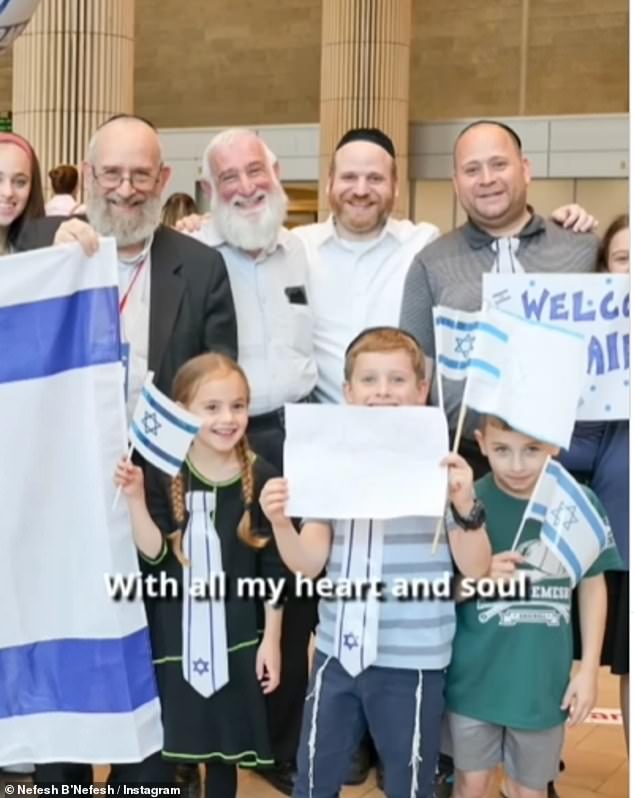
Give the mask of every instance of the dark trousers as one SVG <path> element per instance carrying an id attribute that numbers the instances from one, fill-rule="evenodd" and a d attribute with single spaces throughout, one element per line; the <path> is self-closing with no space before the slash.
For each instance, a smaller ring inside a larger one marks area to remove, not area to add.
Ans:
<path id="1" fill-rule="evenodd" d="M 162 760 L 160 752 L 156 752 L 139 763 L 119 764 L 112 765 L 108 783 L 113 785 L 126 784 L 174 784 L 175 780 L 174 764 Z M 53 782 L 82 785 L 90 785 L 93 781 L 93 771 L 91 765 L 74 763 L 48 763 L 36 765 L 34 778 L 35 784 L 40 784 Z"/>
<path id="2" fill-rule="evenodd" d="M 315 657 L 309 697 L 306 701 L 298 757 L 298 771 L 293 798 L 336 798 L 347 774 L 351 760 L 365 731 L 369 729 L 384 767 L 384 791 L 387 798 L 431 798 L 440 740 L 441 720 L 444 708 L 444 672 L 374 667 L 369 667 L 353 679 L 335 658 L 331 658 L 321 672 L 320 690 L 315 690 L 316 675 L 326 661 L 325 655 L 318 651 Z M 416 751 L 416 773 L 411 764 L 415 747 Z M 419 736 L 415 746 L 415 730 L 418 723 Z M 314 755 L 311 756 L 311 736 L 314 741 Z M 413 781 L 417 782 L 417 788 L 412 790 Z"/>
<path id="3" fill-rule="evenodd" d="M 293 761 L 298 747 L 303 708 L 308 679 L 308 644 L 317 620 L 316 599 L 297 599 L 290 590 L 284 608 L 281 641 L 281 679 L 278 688 L 266 698 L 272 747 L 275 760 L 279 763 Z M 252 450 L 270 463 L 283 474 L 283 446 L 285 437 L 282 410 L 250 419 L 247 435 Z"/>

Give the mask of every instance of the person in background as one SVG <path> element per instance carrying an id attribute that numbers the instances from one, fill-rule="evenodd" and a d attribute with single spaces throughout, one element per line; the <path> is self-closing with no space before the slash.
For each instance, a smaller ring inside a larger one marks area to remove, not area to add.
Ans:
<path id="1" fill-rule="evenodd" d="M 561 453 L 560 460 L 579 480 L 589 485 L 605 507 L 624 566 L 623 570 L 610 570 L 605 573 L 608 598 L 608 610 L 604 642 L 601 657 L 601 665 L 609 665 L 612 673 L 620 676 L 620 699 L 626 743 L 629 749 L 629 421 L 625 419 L 612 421 L 590 421 L 577 423 L 569 451 Z M 629 272 L 629 214 L 621 214 L 609 225 L 599 246 L 596 271 L 625 274 Z M 578 629 L 575 624 L 575 658 L 579 656 Z"/>
<path id="2" fill-rule="evenodd" d="M 173 193 L 166 201 L 162 208 L 161 217 L 161 223 L 166 226 L 175 228 L 178 221 L 184 217 L 198 212 L 195 200 L 188 193 Z"/>
<path id="3" fill-rule="evenodd" d="M 58 165 L 48 173 L 54 195 L 46 204 L 45 211 L 47 216 L 71 216 L 80 209 L 80 204 L 76 199 L 79 175 L 74 165 Z"/>

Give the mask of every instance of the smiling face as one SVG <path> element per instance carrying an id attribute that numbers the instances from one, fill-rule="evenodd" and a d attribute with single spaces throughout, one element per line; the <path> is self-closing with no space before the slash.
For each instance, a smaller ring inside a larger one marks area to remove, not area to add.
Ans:
<path id="1" fill-rule="evenodd" d="M 466 131 L 457 142 L 454 155 L 454 187 L 460 203 L 467 214 L 479 227 L 493 234 L 503 235 L 516 227 L 521 227 L 528 215 L 527 204 L 527 192 L 530 179 L 530 170 L 528 162 L 522 155 L 517 144 L 508 132 L 496 125 L 480 124 Z"/>
<path id="2" fill-rule="evenodd" d="M 26 152 L 20 147 L 11 143 L 0 143 L 0 227 L 9 227 L 24 211 L 28 202 L 31 191 L 32 175 L 32 169 L 30 160 Z"/>
<path id="3" fill-rule="evenodd" d="M 498 487 L 505 492 L 518 498 L 530 498 L 548 456 L 556 456 L 558 449 L 516 431 L 504 429 L 491 419 L 486 419 L 483 431 L 475 431 L 476 439 L 482 452 L 488 459 L 494 479 Z"/>
<path id="4" fill-rule="evenodd" d="M 349 381 L 344 384 L 344 394 L 347 403 L 355 405 L 376 406 L 400 406 L 425 404 L 428 392 L 428 384 L 418 378 L 413 365 L 411 354 L 404 349 L 385 352 L 377 351 L 359 353 L 355 359 Z"/>
<path id="5" fill-rule="evenodd" d="M 327 187 L 327 193 L 330 205 L 336 220 L 338 231 L 342 238 L 357 240 L 370 239 L 379 235 L 391 212 L 397 195 L 397 185 L 394 159 L 381 147 L 369 141 L 354 141 L 343 146 L 335 153 L 332 168 Z"/>
<path id="6" fill-rule="evenodd" d="M 201 381 L 186 406 L 190 412 L 202 419 L 203 424 L 195 440 L 195 445 L 199 445 L 220 453 L 226 453 L 232 451 L 245 434 L 248 422 L 248 390 L 242 375 L 236 371 L 220 372 L 212 378 Z"/>
<path id="7" fill-rule="evenodd" d="M 256 134 L 250 132 L 214 149 L 210 157 L 209 164 L 213 180 L 211 200 L 211 209 L 216 227 L 226 242 L 238 248 L 251 252 L 267 249 L 275 241 L 286 217 L 288 200 L 263 142 Z"/>
<path id="8" fill-rule="evenodd" d="M 83 168 L 84 179 L 87 187 L 87 212 L 90 222 L 101 235 L 114 235 L 119 249 L 144 242 L 154 231 L 160 222 L 161 204 L 161 195 L 170 175 L 170 169 L 162 164 L 159 137 L 148 125 L 137 119 L 123 118 L 108 123 L 96 134 L 95 146 Z"/>

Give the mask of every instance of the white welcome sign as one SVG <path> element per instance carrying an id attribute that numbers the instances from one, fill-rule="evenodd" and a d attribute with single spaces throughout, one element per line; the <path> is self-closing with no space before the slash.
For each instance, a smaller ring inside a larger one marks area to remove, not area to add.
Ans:
<path id="1" fill-rule="evenodd" d="M 629 332 L 630 298 L 629 276 L 605 273 L 589 274 L 485 274 L 483 281 L 483 302 L 533 320 L 565 327 L 585 335 L 588 346 L 585 387 L 579 402 L 577 419 L 582 420 L 613 420 L 629 418 L 630 362 L 630 341 Z"/>

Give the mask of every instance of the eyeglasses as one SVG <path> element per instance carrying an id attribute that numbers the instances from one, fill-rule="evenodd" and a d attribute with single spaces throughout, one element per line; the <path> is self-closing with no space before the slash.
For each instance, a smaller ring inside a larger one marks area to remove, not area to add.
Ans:
<path id="1" fill-rule="evenodd" d="M 100 187 L 106 190 L 112 190 L 118 188 L 127 179 L 134 189 L 143 192 L 147 192 L 153 189 L 160 179 L 163 165 L 161 163 L 157 176 L 144 170 L 133 170 L 126 175 L 123 171 L 115 168 L 107 168 L 97 172 L 93 165 L 92 170 L 93 176 Z"/>

